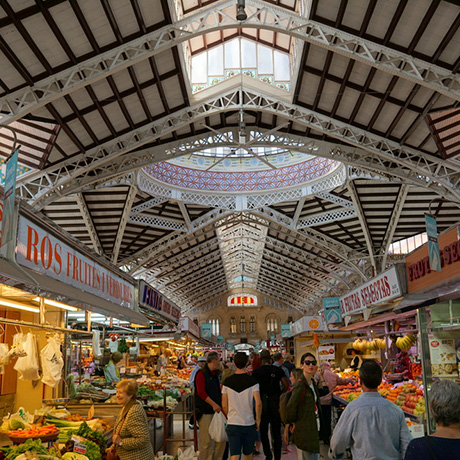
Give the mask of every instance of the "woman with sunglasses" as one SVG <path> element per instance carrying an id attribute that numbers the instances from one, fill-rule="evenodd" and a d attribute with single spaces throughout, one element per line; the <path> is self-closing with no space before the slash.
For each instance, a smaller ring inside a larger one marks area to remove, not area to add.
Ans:
<path id="1" fill-rule="evenodd" d="M 301 357 L 302 369 L 303 372 L 301 377 L 295 384 L 292 390 L 292 395 L 289 400 L 286 410 L 287 414 L 287 422 L 294 424 L 293 440 L 298 452 L 298 460 L 320 460 L 319 453 L 320 449 L 319 445 L 320 439 L 325 439 L 324 432 L 324 424 L 322 420 L 320 397 L 328 393 L 328 387 L 324 383 L 320 382 L 321 390 L 316 384 L 314 378 L 318 368 L 316 359 L 314 355 L 307 352 Z"/>

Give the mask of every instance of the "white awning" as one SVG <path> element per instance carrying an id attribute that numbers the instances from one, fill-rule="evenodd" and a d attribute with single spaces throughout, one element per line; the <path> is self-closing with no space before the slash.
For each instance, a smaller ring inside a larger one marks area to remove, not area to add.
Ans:
<path id="1" fill-rule="evenodd" d="M 32 271 L 32 270 L 17 265 L 4 259 L 0 258 L 0 283 L 11 285 L 34 294 L 62 302 L 82 309 L 99 313 L 105 316 L 112 317 L 132 323 L 148 327 L 150 324 L 147 318 L 137 311 L 109 301 L 97 296 L 51 278 Z"/>

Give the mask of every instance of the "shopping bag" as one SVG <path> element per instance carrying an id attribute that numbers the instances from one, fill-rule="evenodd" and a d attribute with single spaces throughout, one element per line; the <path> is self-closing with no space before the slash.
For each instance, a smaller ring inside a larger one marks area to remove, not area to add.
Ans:
<path id="1" fill-rule="evenodd" d="M 227 441 L 226 426 L 226 420 L 225 415 L 221 412 L 216 412 L 214 414 L 209 427 L 209 432 L 210 438 L 216 442 L 223 442 Z"/>
<path id="2" fill-rule="evenodd" d="M 38 351 L 37 347 L 36 338 L 33 334 L 29 332 L 26 337 L 23 347 L 24 350 L 27 354 L 27 356 L 18 358 L 14 368 L 20 374 L 19 378 L 23 380 L 30 380 L 34 381 L 39 380 L 39 370 Z"/>
<path id="3" fill-rule="evenodd" d="M 40 354 L 41 358 L 43 375 L 42 380 L 43 383 L 53 388 L 61 381 L 61 374 L 64 363 L 61 350 L 61 344 L 59 336 L 55 335 L 48 338 L 48 344 L 42 349 Z"/>

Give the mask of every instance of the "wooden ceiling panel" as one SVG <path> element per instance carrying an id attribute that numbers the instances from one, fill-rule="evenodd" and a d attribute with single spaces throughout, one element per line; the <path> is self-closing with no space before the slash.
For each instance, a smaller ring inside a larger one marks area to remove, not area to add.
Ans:
<path id="1" fill-rule="evenodd" d="M 169 22 L 165 16 L 164 7 L 164 0 L 137 0 L 137 3 L 141 12 L 143 21 L 148 29 L 154 26 L 158 26 L 154 28 L 156 28 L 164 22 Z"/>
<path id="2" fill-rule="evenodd" d="M 154 118 L 162 116 L 165 113 L 163 104 L 161 100 L 161 97 L 158 91 L 158 86 L 149 86 L 142 91 L 143 96 L 149 111 Z"/>
<path id="3" fill-rule="evenodd" d="M 441 44 L 446 34 L 450 28 L 458 18 L 458 6 L 447 2 L 443 2 L 442 8 L 437 8 L 435 13 L 431 18 L 428 28 L 430 29 L 430 33 L 422 36 L 415 49 L 416 52 L 426 56 L 433 56 L 438 48 Z M 448 64 L 453 65 L 456 59 L 455 54 L 458 54 L 460 33 L 459 35 L 458 26 L 457 27 L 456 39 L 452 40 L 451 45 L 451 50 L 455 53 L 446 53 L 443 60 L 446 60 Z M 399 36 L 398 38 L 398 45 L 399 43 Z"/>
<path id="4" fill-rule="evenodd" d="M 109 20 L 104 11 L 103 4 L 98 2 L 87 1 L 79 4 L 78 5 L 82 12 L 84 17 L 84 20 L 88 25 L 94 37 L 99 48 L 103 48 L 106 46 L 113 46 L 116 41 L 116 37 L 114 32 L 110 25 Z"/>
<path id="5" fill-rule="evenodd" d="M 67 44 L 70 48 L 75 56 L 79 57 L 88 55 L 94 51 L 80 23 L 77 18 L 73 9 L 69 7 L 68 2 L 61 2 L 49 9 L 50 14 Z"/>

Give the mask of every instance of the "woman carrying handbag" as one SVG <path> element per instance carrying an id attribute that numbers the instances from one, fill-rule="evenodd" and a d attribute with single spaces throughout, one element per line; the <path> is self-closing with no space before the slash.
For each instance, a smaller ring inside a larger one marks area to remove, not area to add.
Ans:
<path id="1" fill-rule="evenodd" d="M 117 400 L 123 407 L 115 423 L 114 429 L 114 433 L 112 438 L 113 444 L 107 451 L 107 460 L 143 460 L 152 459 L 154 455 L 150 440 L 147 417 L 142 406 L 136 399 L 138 388 L 138 383 L 134 380 L 123 380 L 117 384 Z"/>

